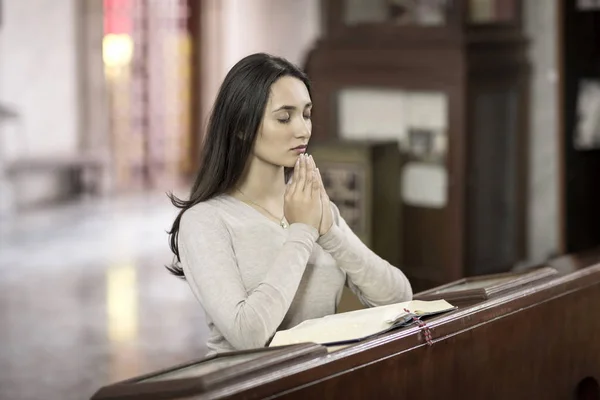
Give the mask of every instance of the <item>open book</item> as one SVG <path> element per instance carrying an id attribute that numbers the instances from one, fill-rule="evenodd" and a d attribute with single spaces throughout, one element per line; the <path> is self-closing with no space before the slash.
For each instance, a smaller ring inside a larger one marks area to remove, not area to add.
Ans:
<path id="1" fill-rule="evenodd" d="M 419 317 L 437 314 L 456 308 L 444 300 L 428 301 L 413 300 L 405 302 L 330 315 L 320 318 L 307 320 L 290 329 L 276 332 L 269 346 L 271 347 L 310 342 L 329 345 L 349 343 L 359 341 L 385 332 L 398 327 L 407 325 L 413 322 L 413 317 Z"/>

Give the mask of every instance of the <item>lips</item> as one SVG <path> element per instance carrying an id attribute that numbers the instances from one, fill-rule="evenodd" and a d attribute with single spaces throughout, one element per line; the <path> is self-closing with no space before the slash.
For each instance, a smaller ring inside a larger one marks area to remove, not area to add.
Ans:
<path id="1" fill-rule="evenodd" d="M 298 146 L 292 149 L 293 150 L 306 150 L 307 146 L 308 145 L 301 145 L 299 146 Z"/>

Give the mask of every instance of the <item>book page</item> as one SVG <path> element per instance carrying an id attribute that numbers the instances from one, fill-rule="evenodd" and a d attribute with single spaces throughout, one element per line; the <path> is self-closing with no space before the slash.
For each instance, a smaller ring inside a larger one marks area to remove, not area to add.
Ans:
<path id="1" fill-rule="evenodd" d="M 414 300 L 409 302 L 409 306 L 407 308 L 410 312 L 415 314 L 419 316 L 424 315 L 436 314 L 454 309 L 455 307 L 446 301 L 445 300 L 425 301 L 418 300 Z"/>
<path id="2" fill-rule="evenodd" d="M 324 344 L 359 339 L 385 331 L 392 327 L 395 323 L 410 316 L 405 309 L 416 315 L 429 315 L 450 310 L 455 307 L 444 300 L 428 301 L 413 300 L 412 301 L 330 315 L 320 318 L 305 321 L 290 329 L 277 332 L 271 342 L 270 347 L 309 342 Z"/>

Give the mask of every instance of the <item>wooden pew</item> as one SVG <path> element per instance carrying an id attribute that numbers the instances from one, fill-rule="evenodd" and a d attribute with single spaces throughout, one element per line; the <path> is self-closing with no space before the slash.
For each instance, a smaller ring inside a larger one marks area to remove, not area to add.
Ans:
<path id="1" fill-rule="evenodd" d="M 364 342 L 340 349 L 326 349 L 318 344 L 261 350 L 253 361 L 223 368 L 196 378 L 168 380 L 168 375 L 182 370 L 176 367 L 102 388 L 92 399 L 118 399 L 224 398 L 243 399 L 278 398 L 287 399 L 354 398 L 403 398 L 436 399 L 440 398 L 545 399 L 599 398 L 598 384 L 600 377 L 600 264 L 587 266 L 570 267 L 550 278 L 535 282 L 486 300 L 462 305 L 455 311 L 427 320 L 426 327 L 412 326 Z M 429 344 L 425 333 L 427 327 L 431 335 Z M 203 365 L 195 361 L 191 368 Z"/>

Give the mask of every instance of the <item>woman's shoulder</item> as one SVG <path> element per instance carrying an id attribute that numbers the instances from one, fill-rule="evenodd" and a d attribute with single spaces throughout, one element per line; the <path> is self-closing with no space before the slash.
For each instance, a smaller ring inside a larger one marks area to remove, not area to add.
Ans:
<path id="1" fill-rule="evenodd" d="M 181 217 L 178 236 L 180 243 L 197 243 L 201 242 L 208 246 L 213 246 L 220 242 L 225 243 L 231 241 L 231 230 L 224 218 L 223 207 L 218 199 L 210 199 L 196 204 L 184 211 Z"/>
<path id="2" fill-rule="evenodd" d="M 195 204 L 184 212 L 181 218 L 181 225 L 192 225 L 197 226 L 198 224 L 215 226 L 218 225 L 222 225 L 222 215 L 226 207 L 225 199 L 221 196 L 217 196 L 210 199 Z"/>
<path id="3" fill-rule="evenodd" d="M 222 207 L 224 200 L 224 195 L 218 195 L 208 199 L 200 202 L 189 208 L 189 209 L 197 212 L 213 210 L 211 211 L 217 211 Z"/>

